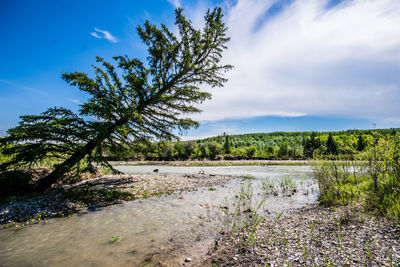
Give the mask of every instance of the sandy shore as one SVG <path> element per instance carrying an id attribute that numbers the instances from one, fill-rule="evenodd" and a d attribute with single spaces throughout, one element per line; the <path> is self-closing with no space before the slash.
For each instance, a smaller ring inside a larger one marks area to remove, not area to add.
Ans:
<path id="1" fill-rule="evenodd" d="M 66 186 L 55 189 L 43 194 L 20 197 L 6 200 L 0 203 L 0 229 L 11 228 L 19 229 L 28 224 L 47 223 L 48 218 L 69 216 L 75 213 L 80 213 L 102 207 L 120 203 L 124 201 L 129 201 L 169 194 L 178 191 L 186 191 L 195 190 L 201 187 L 207 187 L 223 183 L 233 178 L 230 176 L 210 175 L 206 174 L 188 175 L 164 174 L 143 174 L 139 175 L 109 175 L 84 181 L 71 186 Z"/>

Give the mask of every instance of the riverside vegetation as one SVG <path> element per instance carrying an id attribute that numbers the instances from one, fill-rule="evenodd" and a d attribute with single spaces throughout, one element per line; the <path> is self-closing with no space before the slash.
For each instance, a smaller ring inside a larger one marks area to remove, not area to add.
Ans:
<path id="1" fill-rule="evenodd" d="M 320 189 L 320 203 L 324 205 L 345 205 L 354 202 L 362 202 L 367 209 L 373 209 L 383 215 L 394 219 L 400 222 L 400 138 L 398 134 L 391 138 L 376 138 L 372 146 L 359 156 L 359 161 L 352 161 L 342 160 L 337 162 L 331 161 L 315 160 L 314 171 Z"/>
<path id="2" fill-rule="evenodd" d="M 314 155 L 324 155 L 325 158 L 334 159 L 340 156 L 344 156 L 350 159 L 355 159 L 367 148 L 374 144 L 374 140 L 378 137 L 393 138 L 399 129 L 378 129 L 374 130 L 352 130 L 336 132 L 281 132 L 232 135 L 225 134 L 200 140 L 173 142 L 162 141 L 153 143 L 146 145 L 139 142 L 134 142 L 130 144 L 134 149 L 118 154 L 111 151 L 105 151 L 109 159 L 130 160 L 135 160 L 139 159 L 148 160 L 168 160 L 207 159 L 211 160 L 220 159 L 232 160 L 241 159 L 309 159 L 314 157 Z"/>
<path id="3" fill-rule="evenodd" d="M 112 160 L 121 160 L 113 164 L 126 164 L 125 160 L 136 159 L 148 160 L 127 164 L 150 164 L 197 166 L 267 165 L 298 165 L 307 164 L 306 159 L 348 160 L 352 161 L 362 160 L 365 151 L 373 147 L 377 139 L 394 140 L 398 129 L 379 129 L 377 130 L 351 130 L 339 132 L 324 132 L 320 133 L 314 132 L 283 132 L 237 135 L 225 135 L 195 141 L 177 142 L 168 142 L 164 141 L 155 143 L 131 142 L 121 150 L 111 150 L 106 146 L 102 148 L 102 158 Z M 3 171 L 0 175 L 0 184 L 4 184 L 9 190 L 2 195 L 24 193 L 34 190 L 35 181 L 32 177 L 32 167 L 46 167 L 49 171 L 60 162 L 55 157 L 48 157 L 36 162 L 27 164 L 23 164 L 11 172 Z M 82 173 L 88 170 L 94 172 L 93 166 L 89 168 L 90 160 L 85 158 L 72 170 L 63 176 L 62 183 L 69 183 L 74 182 L 82 177 Z M 14 156 L 9 154 L 11 143 L 0 148 L 0 162 L 7 165 Z M 271 162 L 245 161 L 249 159 L 300 159 L 304 161 L 289 162 L 269 161 Z M 100 172 L 110 174 L 110 169 L 106 166 L 100 168 Z M 187 160 L 192 159 L 183 163 L 175 160 Z M 215 159 L 225 159 L 225 161 L 215 161 Z M 9 152 L 1 153 L 4 149 Z M 37 176 L 34 171 L 33 176 Z"/>

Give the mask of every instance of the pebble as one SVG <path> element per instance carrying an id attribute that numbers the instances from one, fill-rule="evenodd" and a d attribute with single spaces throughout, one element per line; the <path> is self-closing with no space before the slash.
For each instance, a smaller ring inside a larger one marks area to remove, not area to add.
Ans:
<path id="1" fill-rule="evenodd" d="M 0 204 L 0 227 L 9 223 L 16 222 L 23 222 L 28 220 L 35 219 L 39 216 L 57 217 L 62 213 L 73 213 L 85 211 L 90 207 L 90 211 L 96 210 L 103 205 L 111 205 L 119 202 L 115 201 L 96 203 L 90 203 L 90 198 L 87 203 L 78 199 L 69 199 L 70 196 L 63 194 L 63 192 L 54 191 L 29 198 L 20 198 L 14 199 L 7 203 Z M 231 176 L 218 176 L 212 177 L 203 174 L 195 175 L 187 179 L 182 179 L 182 175 L 170 175 L 166 176 L 157 174 L 151 174 L 147 175 L 125 175 L 113 176 L 115 175 L 104 176 L 81 182 L 71 186 L 64 187 L 69 188 L 76 186 L 92 184 L 90 185 L 107 188 L 107 182 L 116 180 L 122 182 L 121 189 L 131 188 L 134 193 L 140 194 L 140 189 L 145 189 L 149 192 L 163 192 L 167 190 L 168 194 L 174 191 L 191 191 L 191 189 L 196 189 L 200 187 L 208 187 L 214 185 L 220 184 L 232 178 Z M 184 199 L 182 195 L 178 199 Z M 137 201 L 141 203 L 142 199 Z"/>
<path id="2" fill-rule="evenodd" d="M 193 260 L 190 258 L 185 258 L 185 260 L 183 261 L 187 262 L 191 262 Z"/>

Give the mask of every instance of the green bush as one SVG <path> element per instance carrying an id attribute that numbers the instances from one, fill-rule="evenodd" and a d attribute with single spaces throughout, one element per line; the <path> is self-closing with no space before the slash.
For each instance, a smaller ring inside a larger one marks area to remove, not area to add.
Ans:
<path id="1" fill-rule="evenodd" d="M 338 205 L 347 204 L 354 200 L 361 200 L 367 207 L 375 210 L 385 216 L 398 220 L 400 220 L 400 137 L 398 135 L 392 138 L 376 136 L 375 143 L 367 148 L 365 152 L 361 154 L 359 161 L 349 161 L 345 160 L 333 161 L 316 160 L 313 165 L 314 176 L 318 183 L 320 190 L 320 203 L 324 205 Z"/>
<path id="2" fill-rule="evenodd" d="M 346 205 L 353 201 L 358 200 L 363 197 L 363 189 L 366 183 L 368 184 L 368 179 L 362 174 L 364 173 L 362 165 L 357 162 L 344 160 L 336 161 L 316 160 L 313 165 L 314 176 L 319 186 L 320 192 L 319 200 L 322 205 Z"/>
<path id="3" fill-rule="evenodd" d="M 400 220 L 400 137 L 398 135 L 393 138 L 383 138 L 376 140 L 375 144 L 367 149 L 363 156 L 364 161 L 368 162 L 368 172 L 371 182 L 371 187 L 370 185 L 367 201 L 368 206 L 375 208 L 381 213 L 390 217 Z"/>

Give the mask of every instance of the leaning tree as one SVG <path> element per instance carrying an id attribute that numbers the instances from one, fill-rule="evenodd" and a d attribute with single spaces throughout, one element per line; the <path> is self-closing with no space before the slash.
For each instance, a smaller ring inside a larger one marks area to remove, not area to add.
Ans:
<path id="1" fill-rule="evenodd" d="M 107 62 L 102 58 L 97 57 L 98 66 L 93 66 L 96 77 L 92 78 L 85 73 L 77 72 L 62 74 L 62 78 L 69 84 L 89 94 L 88 102 L 82 104 L 78 115 L 64 108 L 51 108 L 39 115 L 23 116 L 18 126 L 9 130 L 6 136 L 0 140 L 3 154 L 11 158 L 0 166 L 0 172 L 50 160 L 55 163 L 51 172 L 37 182 L 37 189 L 43 192 L 62 180 L 66 173 L 80 169 L 83 165 L 89 170 L 94 170 L 94 164 L 106 166 L 113 169 L 104 157 L 104 148 L 124 149 L 132 140 L 147 142 L 154 139 L 165 140 L 178 139 L 174 132 L 188 129 L 199 124 L 186 116 L 200 111 L 196 105 L 211 97 L 210 93 L 201 90 L 202 84 L 212 87 L 221 87 L 225 81 L 224 73 L 233 66 L 221 64 L 222 54 L 229 39 L 226 35 L 226 28 L 222 20 L 223 15 L 219 7 L 205 14 L 205 24 L 202 30 L 195 29 L 182 13 L 182 9 L 175 10 L 178 35 L 171 31 L 164 25 L 158 27 L 147 21 L 144 25 L 137 28 L 138 34 L 148 48 L 147 62 L 143 62 L 138 59 L 125 56 L 114 56 L 115 65 Z"/>

